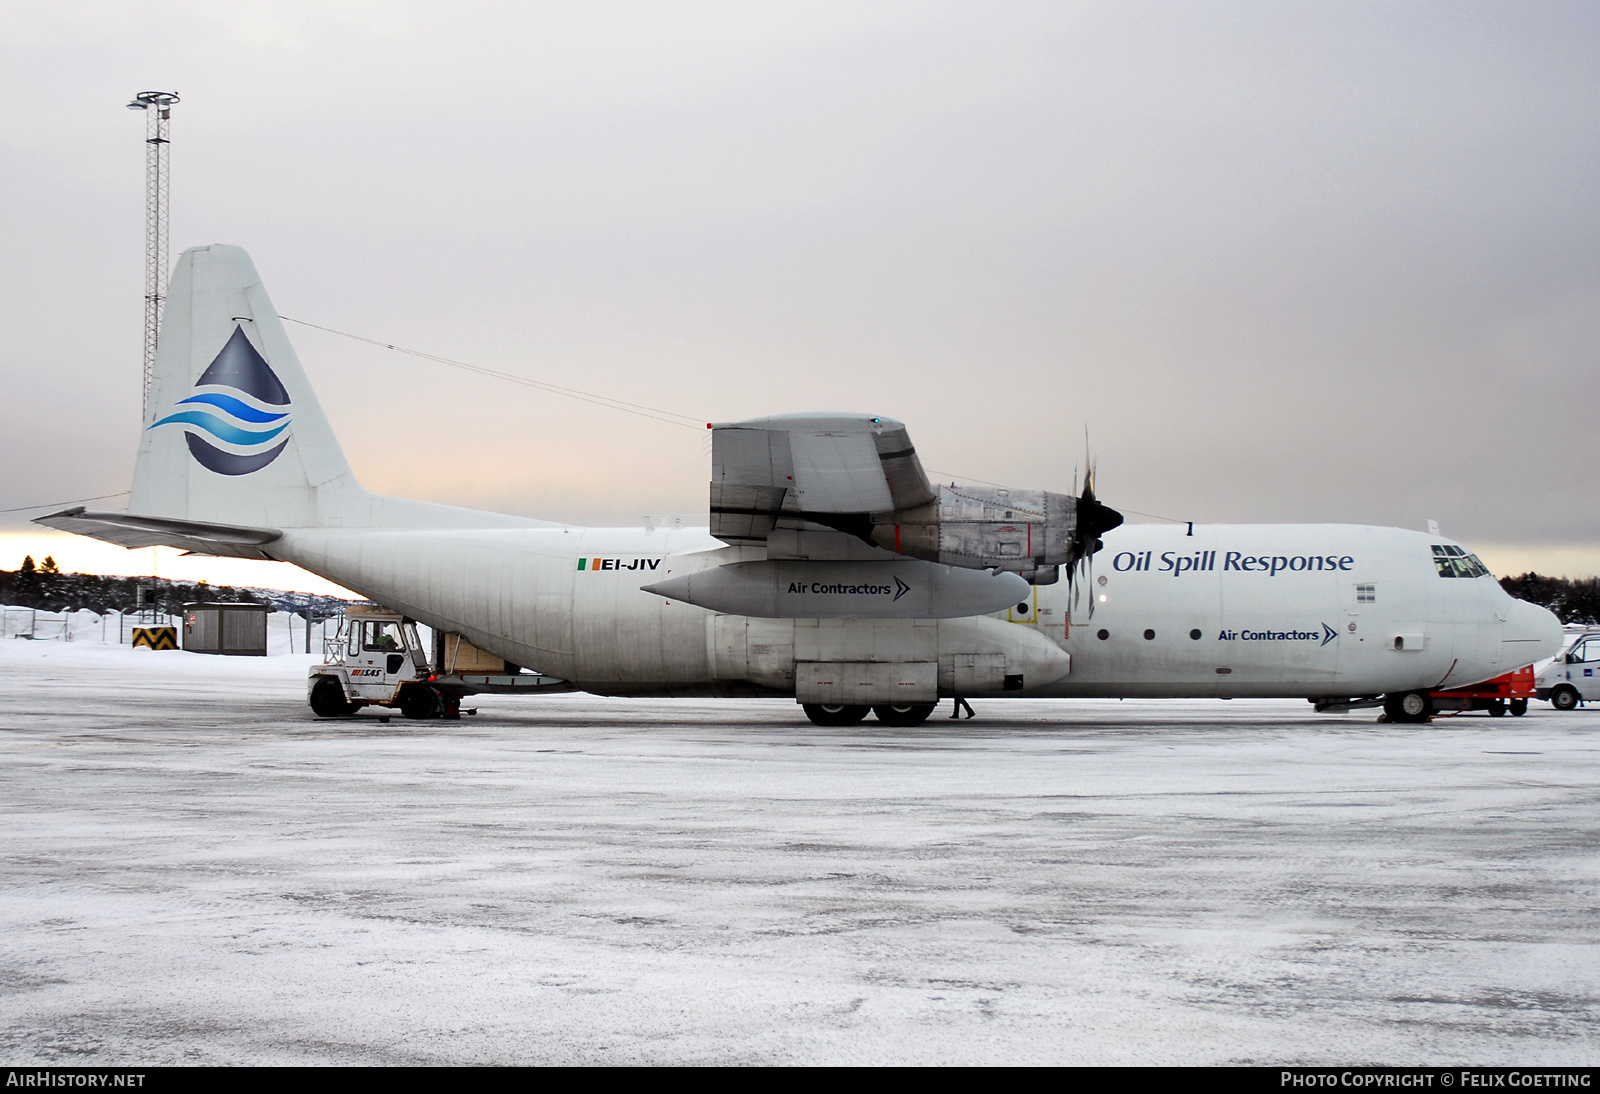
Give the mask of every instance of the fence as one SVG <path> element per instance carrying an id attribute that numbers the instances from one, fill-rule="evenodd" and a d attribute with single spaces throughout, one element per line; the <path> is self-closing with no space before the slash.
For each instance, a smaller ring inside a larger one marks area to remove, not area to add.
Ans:
<path id="1" fill-rule="evenodd" d="M 107 646 L 130 645 L 133 627 L 172 626 L 181 630 L 184 616 L 149 610 L 124 612 L 112 611 L 100 614 L 85 609 L 71 612 L 54 612 L 12 605 L 0 607 L 0 639 L 95 643 Z M 339 616 L 306 620 L 306 613 L 271 612 L 268 616 L 268 655 L 320 653 L 323 642 L 337 633 Z"/>

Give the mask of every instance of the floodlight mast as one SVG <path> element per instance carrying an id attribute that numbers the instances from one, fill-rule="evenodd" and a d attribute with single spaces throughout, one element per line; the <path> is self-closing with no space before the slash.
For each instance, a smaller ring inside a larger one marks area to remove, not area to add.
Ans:
<path id="1" fill-rule="evenodd" d="M 146 426 L 154 420 L 150 400 L 157 343 L 164 305 L 168 259 L 169 215 L 169 131 L 171 107 L 180 101 L 177 92 L 145 91 L 137 94 L 127 105 L 127 109 L 146 111 L 147 124 L 145 248 L 146 253 L 143 361 L 143 421 Z"/>

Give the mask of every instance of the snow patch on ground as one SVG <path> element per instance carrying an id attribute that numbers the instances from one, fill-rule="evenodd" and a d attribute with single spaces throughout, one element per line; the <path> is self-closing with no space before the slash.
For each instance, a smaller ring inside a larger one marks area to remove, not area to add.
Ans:
<path id="1" fill-rule="evenodd" d="M 985 701 L 973 722 L 818 730 L 790 702 L 484 697 L 462 722 L 316 721 L 304 704 L 305 655 L 233 659 L 64 642 L 0 641 L 0 815 L 0 1048 L 15 1064 L 600 1062 L 1001 1063 L 1592 1063 L 1600 1001 L 1600 716 L 1537 705 L 1524 719 L 1465 716 L 1416 727 L 1375 724 L 1371 714 L 1320 717 L 1296 702 Z"/>

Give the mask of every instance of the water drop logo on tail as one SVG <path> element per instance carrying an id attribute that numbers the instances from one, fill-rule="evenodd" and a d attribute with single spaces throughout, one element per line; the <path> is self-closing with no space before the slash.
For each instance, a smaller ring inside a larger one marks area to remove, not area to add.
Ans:
<path id="1" fill-rule="evenodd" d="M 195 383 L 196 393 L 178 402 L 174 412 L 151 424 L 150 429 L 171 424 L 186 426 L 185 438 L 193 458 L 208 470 L 235 477 L 258 471 L 273 462 L 287 446 L 288 436 L 280 437 L 290 426 L 290 398 L 284 386 L 246 336 L 241 326 Z M 226 447 L 211 443 L 203 433 Z"/>

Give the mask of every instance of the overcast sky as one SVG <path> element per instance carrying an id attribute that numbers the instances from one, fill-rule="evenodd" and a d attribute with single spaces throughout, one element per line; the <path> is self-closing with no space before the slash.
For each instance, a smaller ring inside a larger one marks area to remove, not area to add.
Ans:
<path id="1" fill-rule="evenodd" d="M 5 3 L 0 21 L 0 190 L 6 202 L 0 289 L 0 508 L 107 494 L 129 485 L 139 414 L 144 117 L 122 107 L 137 90 L 175 89 L 172 248 L 222 241 L 246 247 L 284 315 L 715 421 L 815 408 L 871 411 L 903 419 L 930 469 L 1016 486 L 1069 490 L 1088 426 L 1107 503 L 1138 512 L 1205 521 L 1344 521 L 1421 527 L 1430 516 L 1467 544 L 1600 553 L 1600 481 L 1593 442 L 1600 390 L 1600 4 L 781 4 Z M 586 523 L 706 511 L 707 435 L 468 374 L 291 325 L 302 361 L 362 483 L 385 492 Z"/>

